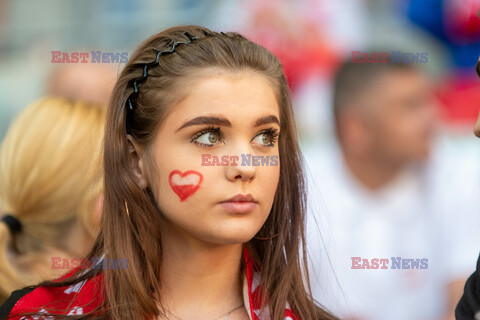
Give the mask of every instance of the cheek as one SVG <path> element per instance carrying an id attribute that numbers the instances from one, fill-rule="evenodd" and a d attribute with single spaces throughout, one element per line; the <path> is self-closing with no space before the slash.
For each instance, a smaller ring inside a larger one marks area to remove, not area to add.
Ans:
<path id="1" fill-rule="evenodd" d="M 190 155 L 185 153 L 185 146 L 173 142 L 168 139 L 159 139 L 157 142 L 158 147 L 154 155 L 156 168 L 155 177 L 158 187 L 155 192 L 159 198 L 170 199 L 177 203 L 186 201 L 203 189 L 204 179 L 204 175 L 199 165 L 201 161 Z"/>
<path id="2" fill-rule="evenodd" d="M 392 146 L 396 144 L 402 144 L 405 140 L 409 139 L 412 134 L 411 125 L 413 124 L 405 116 L 400 114 L 393 118 L 389 119 L 389 121 L 382 122 L 375 132 L 376 138 L 381 141 L 385 144 L 391 144 Z"/>
<path id="3" fill-rule="evenodd" d="M 278 185 L 280 173 L 280 163 L 276 166 L 260 167 L 257 178 L 259 182 L 262 192 L 272 200 L 276 192 Z"/>
<path id="4" fill-rule="evenodd" d="M 192 218 L 197 217 L 199 213 L 206 209 L 201 199 L 201 193 L 205 186 L 204 173 L 193 169 L 184 169 L 181 166 L 181 169 L 170 169 L 170 171 L 164 171 L 161 177 L 158 190 L 156 192 L 156 200 L 159 208 L 167 220 L 178 225 L 188 225 Z"/>

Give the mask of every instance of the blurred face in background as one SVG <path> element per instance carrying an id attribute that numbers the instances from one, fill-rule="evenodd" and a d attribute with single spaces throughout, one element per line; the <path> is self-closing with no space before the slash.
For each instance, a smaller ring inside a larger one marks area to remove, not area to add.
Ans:
<path id="1" fill-rule="evenodd" d="M 429 156 L 436 123 L 436 115 L 433 96 L 426 76 L 419 71 L 410 69 L 390 70 L 379 76 L 370 89 L 365 92 L 359 102 L 365 105 L 362 114 L 362 120 L 365 132 L 367 150 L 383 160 L 398 163 L 405 163 L 424 160 Z"/>

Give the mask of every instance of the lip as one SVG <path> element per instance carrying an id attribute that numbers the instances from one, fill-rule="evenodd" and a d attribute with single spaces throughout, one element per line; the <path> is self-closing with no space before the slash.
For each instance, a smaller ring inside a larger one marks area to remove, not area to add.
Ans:
<path id="1" fill-rule="evenodd" d="M 235 213 L 248 213 L 254 210 L 257 206 L 257 202 L 254 197 L 250 194 L 246 195 L 239 194 L 229 199 L 219 203 L 222 207 L 226 209 Z"/>
<path id="2" fill-rule="evenodd" d="M 256 203 L 257 202 L 254 197 L 250 194 L 245 195 L 239 194 L 236 195 L 220 203 L 231 202 L 252 202 Z"/>

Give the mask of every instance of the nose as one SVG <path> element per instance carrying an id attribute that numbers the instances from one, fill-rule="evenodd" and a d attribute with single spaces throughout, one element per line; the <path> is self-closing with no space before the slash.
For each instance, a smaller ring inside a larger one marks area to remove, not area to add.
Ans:
<path id="1" fill-rule="evenodd" d="M 231 150 L 235 149 L 238 152 L 231 154 L 237 156 L 238 156 L 238 161 L 232 162 L 225 168 L 225 174 L 227 179 L 233 182 L 237 180 L 245 181 L 245 182 L 254 180 L 256 175 L 256 168 L 257 167 L 253 165 L 252 156 L 256 155 L 252 153 L 250 146 L 246 147 L 238 148 L 232 148 Z"/>
<path id="2" fill-rule="evenodd" d="M 254 180 L 256 175 L 256 167 L 252 165 L 251 160 L 250 163 L 244 159 L 243 160 L 241 155 L 235 166 L 231 163 L 227 166 L 225 170 L 226 178 L 232 182 L 238 180 L 245 181 L 245 182 Z"/>
<path id="3" fill-rule="evenodd" d="M 478 137 L 480 138 L 480 113 L 479 111 L 479 115 L 476 123 L 474 129 L 474 134 Z"/>

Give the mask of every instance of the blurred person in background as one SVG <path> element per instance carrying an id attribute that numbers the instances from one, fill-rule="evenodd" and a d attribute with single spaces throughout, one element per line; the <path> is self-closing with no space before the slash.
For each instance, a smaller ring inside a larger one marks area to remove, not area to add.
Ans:
<path id="1" fill-rule="evenodd" d="M 68 271 L 71 266 L 73 258 L 81 258 L 90 250 L 97 233 L 102 206 L 103 172 L 101 165 L 102 153 L 102 141 L 106 109 L 103 104 L 92 104 L 55 97 L 48 97 L 37 100 L 27 107 L 15 120 L 10 127 L 0 149 L 0 206 L 2 213 L 0 220 L 0 302 L 5 301 L 12 291 L 48 279 L 52 279 Z"/>
<path id="2" fill-rule="evenodd" d="M 435 101 L 426 75 L 414 64 L 392 63 L 354 63 L 349 61 L 342 64 L 337 73 L 334 84 L 333 109 L 338 144 L 328 153 L 309 158 L 311 198 L 310 206 L 308 239 L 313 273 L 311 280 L 314 297 L 325 302 L 326 307 L 347 319 L 389 320 L 453 319 L 453 309 L 461 294 L 461 289 L 468 274 L 468 262 L 478 254 L 478 242 L 472 241 L 473 233 L 464 232 L 477 228 L 478 201 L 454 186 L 468 187 L 461 179 L 472 173 L 462 173 L 460 160 L 453 164 L 435 150 L 434 137 L 437 131 Z M 320 239 L 314 227 L 318 224 L 325 229 L 324 233 L 332 236 Z M 380 259 L 389 259 L 380 265 Z M 327 213 L 320 218 L 320 211 Z M 331 265 L 324 263 L 330 259 Z"/>
<path id="3" fill-rule="evenodd" d="M 468 279 L 465 285 L 464 289 L 464 293 L 457 306 L 455 310 L 455 314 L 456 320 L 476 320 L 480 319 L 480 279 L 479 275 L 480 269 L 480 256 L 477 261 L 476 269 L 473 273 Z M 480 138 L 480 112 L 474 130 L 475 135 Z M 480 59 L 479 59 L 476 66 L 476 73 L 480 79 Z"/>
<path id="4" fill-rule="evenodd" d="M 86 63 L 84 64 L 62 64 L 53 69 L 50 75 L 47 83 L 46 94 L 65 98 L 66 99 L 80 100 L 86 102 L 98 103 L 106 105 L 116 80 L 116 74 L 114 68 L 105 64 L 100 64 Z"/>

